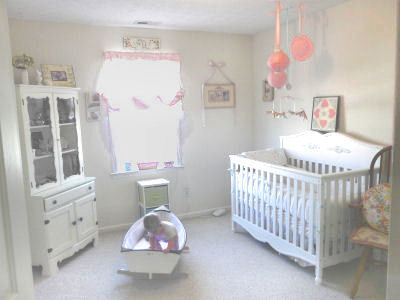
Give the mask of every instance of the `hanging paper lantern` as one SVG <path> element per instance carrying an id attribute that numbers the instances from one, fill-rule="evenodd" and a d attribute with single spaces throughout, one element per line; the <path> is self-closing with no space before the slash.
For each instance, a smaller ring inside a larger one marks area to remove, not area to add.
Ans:
<path id="1" fill-rule="evenodd" d="M 305 35 L 299 35 L 301 36 L 296 36 L 293 40 L 291 46 L 291 50 L 294 58 L 299 61 L 304 61 L 308 59 L 308 58 L 312 56 L 314 47 L 312 41 Z"/>
<path id="2" fill-rule="evenodd" d="M 312 56 L 314 48 L 312 40 L 306 35 L 302 33 L 302 5 L 299 5 L 299 11 L 298 9 L 299 19 L 299 32 L 300 34 L 295 37 L 294 38 L 291 45 L 291 51 L 294 58 L 295 59 L 299 61 L 304 61 L 308 59 L 308 58 Z"/>
<path id="3" fill-rule="evenodd" d="M 280 88 L 284 86 L 287 80 L 287 77 L 286 72 L 277 72 L 271 71 L 268 76 L 268 82 L 272 87 L 276 88 Z"/>
<path id="4" fill-rule="evenodd" d="M 290 61 L 289 58 L 282 50 L 278 49 L 268 58 L 267 64 L 269 67 L 271 69 L 276 72 L 281 72 L 285 70 L 289 65 Z"/>

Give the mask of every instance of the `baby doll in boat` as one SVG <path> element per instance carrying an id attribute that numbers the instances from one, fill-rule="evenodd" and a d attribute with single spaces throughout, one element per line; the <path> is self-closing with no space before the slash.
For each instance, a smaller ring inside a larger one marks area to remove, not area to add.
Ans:
<path id="1" fill-rule="evenodd" d="M 143 221 L 144 229 L 147 231 L 151 248 L 153 250 L 160 250 L 165 253 L 167 253 L 171 250 L 178 250 L 178 234 L 176 226 L 172 223 L 167 221 L 161 221 L 158 215 L 154 213 L 149 213 L 144 217 Z M 167 247 L 163 250 L 159 242 L 164 242 L 168 243 Z"/>

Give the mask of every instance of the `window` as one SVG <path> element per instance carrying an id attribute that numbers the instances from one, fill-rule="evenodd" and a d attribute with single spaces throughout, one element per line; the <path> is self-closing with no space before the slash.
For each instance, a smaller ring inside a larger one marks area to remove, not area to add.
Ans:
<path id="1" fill-rule="evenodd" d="M 175 54 L 167 54 L 116 52 L 106 52 L 104 63 L 97 82 L 97 91 L 106 104 L 107 110 L 110 139 L 113 158 L 113 173 L 121 173 L 135 171 L 140 169 L 176 167 L 182 165 L 179 136 L 180 122 L 183 116 L 182 102 L 183 92 L 180 76 L 180 57 Z"/>

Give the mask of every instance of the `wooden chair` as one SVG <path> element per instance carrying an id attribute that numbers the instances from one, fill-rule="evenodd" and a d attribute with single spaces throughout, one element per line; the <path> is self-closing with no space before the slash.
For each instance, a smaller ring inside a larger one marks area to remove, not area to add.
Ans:
<path id="1" fill-rule="evenodd" d="M 390 179 L 391 155 L 392 146 L 387 146 L 378 152 L 374 157 L 371 163 L 369 174 L 369 188 L 363 196 L 361 205 L 350 205 L 354 208 L 362 209 L 364 220 L 363 225 L 359 221 L 360 226 L 351 233 L 350 242 L 359 244 L 365 246 L 360 261 L 352 289 L 350 295 L 353 299 L 357 292 L 359 283 L 366 266 L 368 258 L 372 252 L 372 248 L 388 249 L 388 233 L 390 206 L 390 186 L 388 183 Z M 379 162 L 379 166 L 375 168 L 376 162 Z"/>

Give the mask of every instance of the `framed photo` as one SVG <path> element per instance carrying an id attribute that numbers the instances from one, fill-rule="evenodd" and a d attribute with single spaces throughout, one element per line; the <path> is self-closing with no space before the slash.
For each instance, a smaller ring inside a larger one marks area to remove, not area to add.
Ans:
<path id="1" fill-rule="evenodd" d="M 157 38 L 148 38 L 128 37 L 123 37 L 123 48 L 125 48 L 137 50 L 157 50 L 161 49 L 161 40 Z"/>
<path id="2" fill-rule="evenodd" d="M 70 87 L 75 87 L 76 85 L 72 66 L 66 65 L 41 65 L 41 67 L 43 78 L 43 82 L 47 85 L 59 86 Z"/>
<path id="3" fill-rule="evenodd" d="M 86 92 L 86 107 L 87 121 L 97 121 L 101 119 L 100 106 L 100 95 L 97 93 L 92 93 L 88 92 L 87 94 Z"/>
<path id="4" fill-rule="evenodd" d="M 273 101 L 274 99 L 274 88 L 271 86 L 269 84 L 267 80 L 263 80 L 263 101 Z"/>
<path id="5" fill-rule="evenodd" d="M 338 124 L 338 120 L 339 102 L 340 96 L 323 96 L 319 97 L 314 97 L 313 104 L 311 130 L 314 130 L 322 132 L 333 132 L 337 131 Z"/>
<path id="6" fill-rule="evenodd" d="M 235 107 L 235 84 L 209 84 L 207 83 L 203 85 L 203 99 L 205 108 L 231 108 Z"/>

